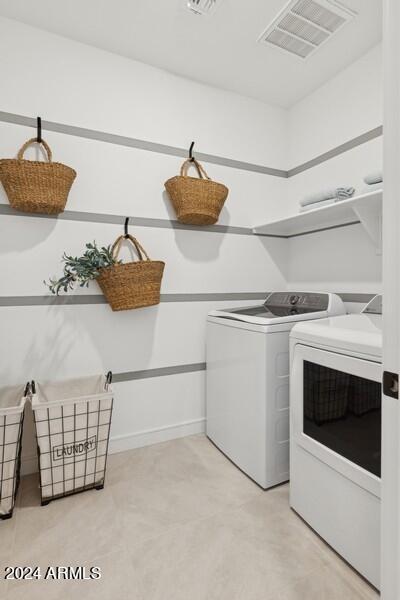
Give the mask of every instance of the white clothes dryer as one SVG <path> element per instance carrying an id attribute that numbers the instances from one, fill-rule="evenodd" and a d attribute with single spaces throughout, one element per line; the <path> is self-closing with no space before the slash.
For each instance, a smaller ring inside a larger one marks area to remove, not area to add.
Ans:
<path id="1" fill-rule="evenodd" d="M 290 405 L 291 420 L 290 453 L 290 504 L 299 515 L 347 561 L 375 586 L 379 589 L 380 569 L 380 511 L 382 359 L 382 297 L 376 297 L 362 313 L 335 317 L 297 325 L 293 329 L 290 336 L 291 358 L 291 382 Z"/>

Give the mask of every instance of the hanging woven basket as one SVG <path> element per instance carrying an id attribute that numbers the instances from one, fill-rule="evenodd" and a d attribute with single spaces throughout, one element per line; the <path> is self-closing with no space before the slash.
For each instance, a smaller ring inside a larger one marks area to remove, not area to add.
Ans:
<path id="1" fill-rule="evenodd" d="M 97 281 L 106 299 L 113 311 L 127 310 L 154 305 L 160 303 L 160 289 L 165 263 L 161 261 L 152 261 L 136 238 L 130 235 L 125 236 L 120 235 L 112 246 L 112 255 L 117 259 L 124 239 L 130 241 L 134 247 L 138 256 L 138 261 L 115 265 L 102 269 Z"/>
<path id="2" fill-rule="evenodd" d="M 17 210 L 32 213 L 57 214 L 64 211 L 70 189 L 76 176 L 75 170 L 63 164 L 56 162 L 52 162 L 52 153 L 47 143 L 42 139 L 40 143 L 45 150 L 47 157 L 47 162 L 39 161 L 33 161 L 22 159 L 27 148 L 34 143 L 38 143 L 36 138 L 32 138 L 25 143 L 19 151 L 16 159 L 0 159 L 0 178 L 9 200 L 11 206 Z"/>
<path id="3" fill-rule="evenodd" d="M 169 195 L 175 210 L 179 222 L 187 224 L 200 225 L 208 225 L 215 224 L 218 220 L 221 211 L 229 191 L 225 185 L 211 180 L 202 166 L 196 159 L 188 159 L 182 164 L 180 175 L 172 178 L 165 182 L 165 187 Z M 187 175 L 188 169 L 190 165 L 194 165 L 200 178 L 192 177 Z"/>

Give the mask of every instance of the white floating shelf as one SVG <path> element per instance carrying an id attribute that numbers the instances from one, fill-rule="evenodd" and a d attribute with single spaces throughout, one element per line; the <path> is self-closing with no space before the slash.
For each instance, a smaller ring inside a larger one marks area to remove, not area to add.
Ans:
<path id="1" fill-rule="evenodd" d="M 361 223 L 377 248 L 381 247 L 381 231 L 383 190 L 376 190 L 362 195 L 356 196 L 347 200 L 339 201 L 327 206 L 318 208 L 258 226 L 253 229 L 253 234 L 275 237 L 289 238 L 293 237 L 357 223 Z"/>

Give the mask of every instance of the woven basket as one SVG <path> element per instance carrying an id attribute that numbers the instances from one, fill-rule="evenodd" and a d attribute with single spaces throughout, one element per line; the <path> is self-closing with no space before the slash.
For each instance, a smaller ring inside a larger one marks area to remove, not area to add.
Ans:
<path id="1" fill-rule="evenodd" d="M 32 213 L 55 214 L 62 213 L 65 207 L 70 189 L 77 173 L 71 168 L 58 162 L 52 162 L 52 153 L 47 143 L 43 139 L 40 143 L 46 151 L 48 162 L 23 160 L 23 155 L 29 146 L 38 141 L 35 137 L 25 143 L 19 151 L 16 159 L 0 159 L 0 178 L 12 207 L 17 210 Z"/>
<path id="2" fill-rule="evenodd" d="M 124 239 L 129 240 L 135 248 L 140 261 L 118 264 L 102 269 L 97 281 L 106 299 L 113 311 L 127 310 L 154 305 L 160 303 L 160 289 L 165 263 L 161 261 L 151 261 L 146 252 L 137 240 L 131 235 L 124 236 L 120 235 L 112 246 L 112 255 L 117 259 Z"/>
<path id="3" fill-rule="evenodd" d="M 198 161 L 189 159 L 182 164 L 180 176 L 176 176 L 170 179 L 165 182 L 165 187 L 170 197 L 176 213 L 178 221 L 186 224 L 201 225 L 208 225 L 215 224 L 218 220 L 221 211 L 229 191 L 225 185 L 211 180 L 202 166 Z M 198 172 L 199 178 L 191 177 L 187 175 L 188 169 L 192 163 Z"/>

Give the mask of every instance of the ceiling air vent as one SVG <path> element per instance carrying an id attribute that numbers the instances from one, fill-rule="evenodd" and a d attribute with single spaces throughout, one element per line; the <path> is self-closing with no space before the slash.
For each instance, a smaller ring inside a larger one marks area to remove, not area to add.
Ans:
<path id="1" fill-rule="evenodd" d="M 185 5 L 188 9 L 197 14 L 202 15 L 208 14 L 212 13 L 223 0 L 185 0 Z"/>
<path id="2" fill-rule="evenodd" d="M 357 13 L 346 7 L 337 0 L 291 0 L 262 34 L 258 41 L 275 47 L 303 59 L 308 57 L 324 43 L 332 37 L 342 26 L 355 17 Z"/>

